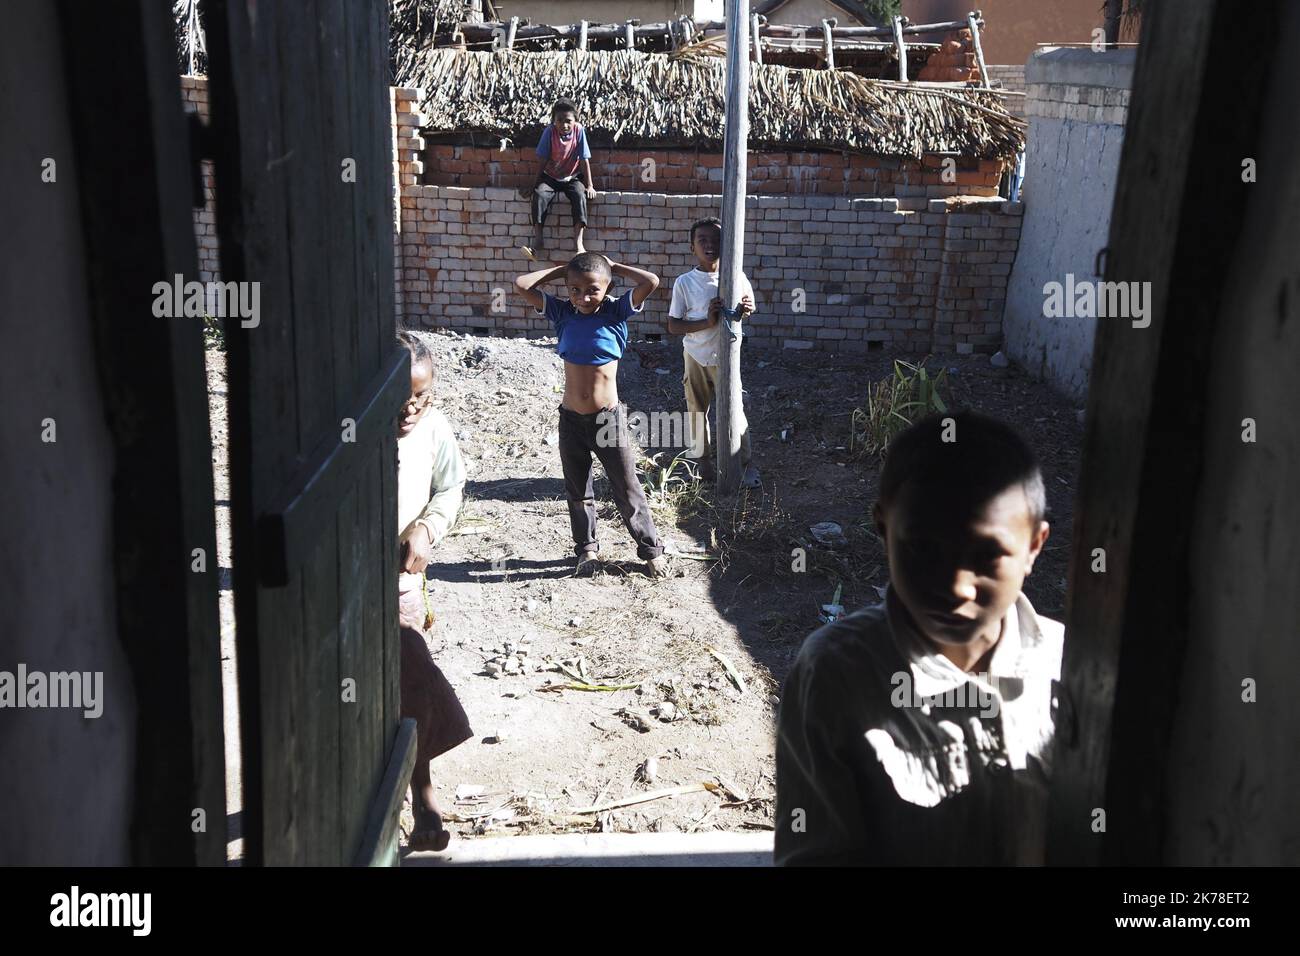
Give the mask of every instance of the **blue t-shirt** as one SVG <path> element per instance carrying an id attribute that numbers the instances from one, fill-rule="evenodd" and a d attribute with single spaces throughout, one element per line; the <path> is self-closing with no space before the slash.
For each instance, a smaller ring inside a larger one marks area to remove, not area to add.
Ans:
<path id="1" fill-rule="evenodd" d="M 558 336 L 557 352 L 568 363 L 599 366 L 621 358 L 628 340 L 627 318 L 642 311 L 632 303 L 633 289 L 616 298 L 606 297 L 596 311 L 590 315 L 583 315 L 567 300 L 544 292 L 544 307 L 538 311 L 552 321 Z"/>

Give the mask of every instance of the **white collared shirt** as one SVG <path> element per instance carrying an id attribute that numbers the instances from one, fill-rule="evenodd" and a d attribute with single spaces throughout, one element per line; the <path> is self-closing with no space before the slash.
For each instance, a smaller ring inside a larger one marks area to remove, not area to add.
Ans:
<path id="1" fill-rule="evenodd" d="M 719 272 L 706 272 L 697 267 L 674 279 L 669 310 L 669 317 L 694 321 L 707 318 L 710 304 L 719 294 Z M 686 333 L 683 337 L 684 352 L 700 364 L 706 366 L 717 366 L 721 323 L 719 325 L 699 331 Z M 754 293 L 748 279 L 742 273 L 739 277 L 740 292 L 742 297 L 748 295 L 753 301 Z"/>
<path id="2" fill-rule="evenodd" d="M 1051 712 L 1052 681 L 1059 681 L 1063 644 L 1063 626 L 1057 622 L 1038 616 L 1022 593 L 1003 620 L 1003 627 L 986 672 L 966 673 L 945 656 L 926 646 L 910 628 L 895 597 L 886 601 L 891 633 L 900 651 L 907 656 L 917 697 L 928 698 L 957 693 L 964 684 L 971 684 L 991 701 L 1001 715 L 1005 750 L 1012 769 L 1025 770 L 1030 756 L 1045 764 L 1050 772 L 1052 728 Z"/>
<path id="3" fill-rule="evenodd" d="M 408 434 L 399 437 L 397 442 L 398 458 L 397 496 L 399 537 L 404 540 L 418 524 L 426 528 L 432 544 L 437 545 L 454 523 L 462 501 L 466 472 L 450 421 L 439 411 L 431 408 Z M 420 586 L 425 578 L 422 574 L 402 573 L 399 578 L 399 592 L 406 592 Z"/>
<path id="4" fill-rule="evenodd" d="M 1053 726 L 1053 700 L 1063 652 L 1063 626 L 1036 614 L 1023 594 L 1008 612 L 986 676 L 965 673 L 914 634 L 892 590 L 883 605 L 859 611 L 810 635 L 785 683 L 780 711 L 777 746 L 776 863 L 997 864 L 1043 862 Z M 802 830 L 790 825 L 801 818 Z"/>

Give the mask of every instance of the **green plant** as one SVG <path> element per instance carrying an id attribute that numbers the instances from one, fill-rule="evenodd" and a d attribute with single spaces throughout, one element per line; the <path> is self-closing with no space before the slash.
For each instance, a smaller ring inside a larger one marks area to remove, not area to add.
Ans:
<path id="1" fill-rule="evenodd" d="M 901 14 L 902 0 L 864 0 L 863 5 L 868 13 L 877 20 L 880 25 L 889 26 L 892 22 L 894 17 Z"/>
<path id="2" fill-rule="evenodd" d="M 644 483 L 647 498 L 652 508 L 665 509 L 674 514 L 678 520 L 683 520 L 697 513 L 705 504 L 702 494 L 701 480 L 696 463 L 685 456 L 684 452 L 671 459 L 667 464 L 660 464 L 663 453 L 643 457 L 641 464 L 645 476 Z"/>
<path id="3" fill-rule="evenodd" d="M 857 457 L 881 454 L 894 437 L 914 422 L 933 412 L 943 412 L 948 409 L 940 394 L 940 388 L 946 380 L 946 369 L 931 377 L 922 362 L 915 364 L 899 359 L 894 362 L 894 374 L 875 383 L 868 389 L 866 409 L 856 407 L 851 416 L 850 453 Z"/>
<path id="4" fill-rule="evenodd" d="M 204 313 L 204 340 L 205 348 L 218 350 L 222 352 L 226 352 L 226 342 L 224 326 L 222 321 Z"/>

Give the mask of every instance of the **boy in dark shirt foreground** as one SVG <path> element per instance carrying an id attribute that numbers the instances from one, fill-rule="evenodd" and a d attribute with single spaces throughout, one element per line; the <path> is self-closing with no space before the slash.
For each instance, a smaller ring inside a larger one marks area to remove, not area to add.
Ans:
<path id="1" fill-rule="evenodd" d="M 1008 426 L 971 411 L 919 421 L 889 445 L 873 517 L 886 546 L 891 578 L 884 602 L 820 628 L 807 639 L 785 684 L 778 726 L 775 855 L 776 864 L 1042 864 L 1054 712 L 1054 683 L 1059 677 L 1064 627 L 1036 614 L 1020 590 L 1048 536 L 1044 485 L 1038 465 L 1028 445 Z"/>

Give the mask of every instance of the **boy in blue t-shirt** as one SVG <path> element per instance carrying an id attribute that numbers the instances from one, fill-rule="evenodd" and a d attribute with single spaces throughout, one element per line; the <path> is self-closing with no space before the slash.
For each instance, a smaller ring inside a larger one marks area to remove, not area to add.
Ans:
<path id="1" fill-rule="evenodd" d="M 514 285 L 532 306 L 551 320 L 558 335 L 557 351 L 564 360 L 565 384 L 560 412 L 559 445 L 579 575 L 592 572 L 597 554 L 596 513 L 592 480 L 592 455 L 599 459 L 607 474 L 618 510 L 651 577 L 661 577 L 667 574 L 667 561 L 636 471 L 636 456 L 627 425 L 627 413 L 617 396 L 616 371 L 628 339 L 627 317 L 640 311 L 645 300 L 659 285 L 658 275 L 615 262 L 600 254 L 582 253 L 564 265 L 542 269 L 517 278 Z M 635 288 L 614 299 L 605 295 L 615 275 L 634 281 Z M 566 280 L 568 295 L 563 299 L 538 290 L 540 286 L 562 277 Z"/>

